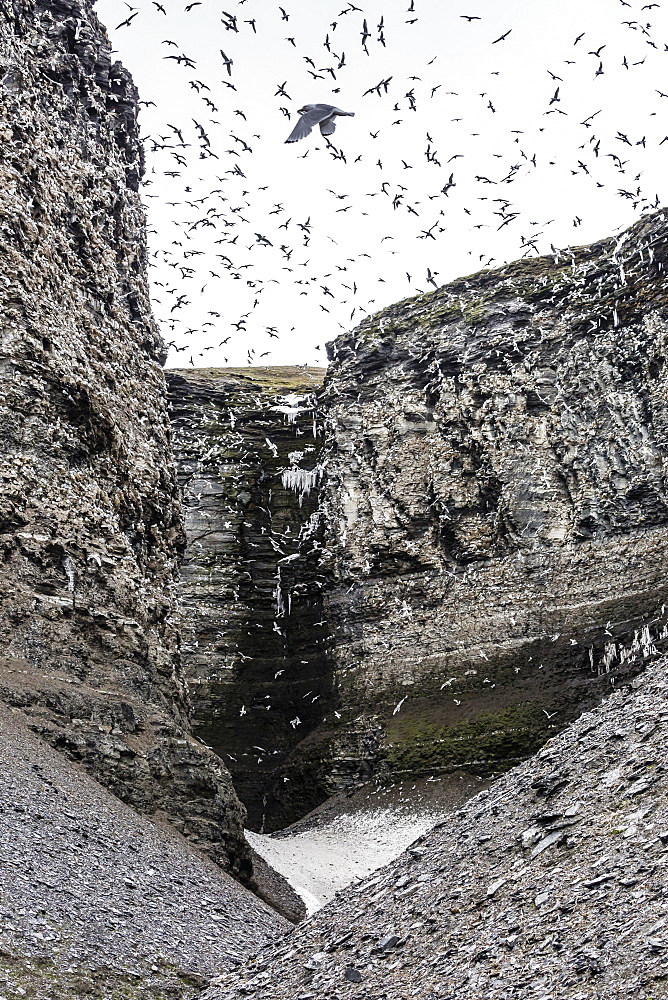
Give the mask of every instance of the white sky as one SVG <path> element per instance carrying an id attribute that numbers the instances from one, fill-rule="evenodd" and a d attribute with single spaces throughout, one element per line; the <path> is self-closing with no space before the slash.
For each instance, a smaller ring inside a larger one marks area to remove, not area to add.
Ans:
<path id="1" fill-rule="evenodd" d="M 324 343 L 385 305 L 429 288 L 465 274 L 555 246 L 582 245 L 628 225 L 657 198 L 665 202 L 668 120 L 668 18 L 663 7 L 619 0 L 356 0 L 354 10 L 348 0 L 284 0 L 285 20 L 274 0 L 205 0 L 185 11 L 188 0 L 163 2 L 165 15 L 149 0 L 97 0 L 96 11 L 108 28 L 119 57 L 133 74 L 144 101 L 139 123 L 146 140 L 148 171 L 143 191 L 148 213 L 155 313 L 166 340 L 174 342 L 167 365 L 324 364 Z M 299 143 L 285 145 L 302 103 L 332 103 L 356 116 L 338 119 L 331 151 L 317 130 Z M 390 76 L 387 93 L 363 93 Z M 181 55 L 196 63 L 194 67 L 164 57 Z M 363 20 L 368 25 L 367 55 L 362 47 Z M 229 77 L 220 49 L 234 62 Z M 283 82 L 290 99 L 275 94 Z M 452 173 L 455 186 L 441 194 Z M 385 47 L 378 39 L 381 14 Z M 236 17 L 237 32 L 224 26 Z M 195 119 L 209 138 L 200 139 Z M 172 126 L 182 131 L 184 148 Z"/>

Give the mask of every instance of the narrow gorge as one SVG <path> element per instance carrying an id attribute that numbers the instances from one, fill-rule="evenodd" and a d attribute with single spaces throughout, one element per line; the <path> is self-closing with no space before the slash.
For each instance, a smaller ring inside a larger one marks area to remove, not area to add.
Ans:
<path id="1" fill-rule="evenodd" d="M 192 699 L 195 732 L 222 756 L 230 770 L 253 829 L 277 829 L 302 816 L 327 796 L 328 787 L 316 771 L 304 769 L 287 783 L 281 770 L 305 735 L 321 726 L 333 701 L 329 630 L 324 618 L 323 526 L 318 504 L 323 470 L 321 463 L 324 429 L 317 398 L 325 372 L 315 369 L 267 369 L 167 371 L 175 457 L 183 493 L 187 545 L 182 565 L 180 590 L 183 630 L 183 658 Z"/>
<path id="2" fill-rule="evenodd" d="M 247 392 L 239 397 L 240 372 L 169 373 L 179 478 L 187 485 L 186 526 L 190 540 L 181 589 L 192 644 L 187 657 L 198 731 L 219 751 L 242 758 L 229 764 L 250 812 L 251 828 L 279 829 L 328 796 L 377 775 L 388 781 L 462 769 L 487 776 L 508 769 L 666 648 L 666 539 L 664 337 L 662 322 L 664 217 L 659 214 L 612 241 L 475 275 L 385 310 L 331 345 L 331 363 L 321 390 L 306 371 L 300 400 L 289 393 L 292 371 L 279 369 L 245 376 Z"/>
<path id="3" fill-rule="evenodd" d="M 328 369 L 265 367 L 164 370 L 165 347 L 150 308 L 137 91 L 87 0 L 0 0 L 0 331 L 0 639 L 0 993 L 30 998 L 273 998 L 368 997 L 377 1000 L 536 997 L 544 1000 L 666 997 L 666 720 L 668 497 L 667 294 L 668 212 L 658 209 L 615 237 L 471 275 L 384 309 L 330 344 Z M 366 791 L 461 776 L 463 790 L 439 825 L 369 879 L 358 880 L 295 930 L 304 908 L 284 881 L 254 854 L 244 834 L 315 829 L 323 808 Z"/>

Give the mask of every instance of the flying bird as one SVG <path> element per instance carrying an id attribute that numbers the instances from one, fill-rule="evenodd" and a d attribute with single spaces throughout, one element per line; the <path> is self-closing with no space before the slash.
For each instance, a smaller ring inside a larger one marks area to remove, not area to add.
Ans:
<path id="1" fill-rule="evenodd" d="M 354 116 L 355 112 L 347 112 L 326 104 L 309 104 L 299 108 L 298 112 L 301 116 L 295 127 L 285 142 L 290 143 L 296 142 L 309 135 L 315 125 L 319 125 L 322 136 L 327 137 L 335 132 L 335 116 Z"/>
<path id="2" fill-rule="evenodd" d="M 128 17 L 128 18 L 117 25 L 115 30 L 119 30 L 120 28 L 125 26 L 129 26 L 134 19 L 138 16 L 139 11 L 137 10 Z"/>

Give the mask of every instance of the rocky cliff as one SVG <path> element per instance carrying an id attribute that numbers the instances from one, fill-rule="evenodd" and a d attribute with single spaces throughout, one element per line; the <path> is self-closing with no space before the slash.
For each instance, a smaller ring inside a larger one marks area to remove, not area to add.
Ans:
<path id="1" fill-rule="evenodd" d="M 184 661 L 193 702 L 195 731 L 225 759 L 254 829 L 276 829 L 301 816 L 328 795 L 316 772 L 305 767 L 289 777 L 282 772 L 294 748 L 322 723 L 332 702 L 332 671 L 328 659 L 329 633 L 323 614 L 322 529 L 319 506 L 323 436 L 317 397 L 324 373 L 322 369 L 256 368 L 167 372 L 174 445 L 183 494 L 187 539 L 180 584 Z"/>
<path id="2" fill-rule="evenodd" d="M 656 656 L 666 645 L 668 502 L 666 491 L 665 293 L 666 217 L 661 212 L 614 239 L 470 276 L 425 295 L 396 304 L 333 343 L 324 390 L 295 411 L 295 424 L 286 423 L 279 393 L 288 389 L 289 371 L 278 369 L 250 384 L 231 371 L 171 375 L 172 409 L 181 479 L 186 487 L 189 546 L 182 588 L 191 635 L 187 656 L 199 730 L 228 759 L 255 827 L 278 828 L 333 792 L 377 773 L 390 777 L 430 774 L 462 768 L 484 774 L 497 773 L 537 750 L 549 737 Z M 313 492 L 298 499 L 290 488 L 308 483 Z M 300 708 L 309 695 L 319 699 L 307 716 Z M 324 437 L 311 438 L 313 413 Z M 294 442 L 309 438 L 313 452 Z"/>
<path id="3" fill-rule="evenodd" d="M 449 768 L 499 769 L 535 750 L 550 734 L 665 648 L 666 562 L 668 543 L 666 346 L 668 310 L 665 270 L 668 253 L 668 216 L 660 211 L 614 239 L 477 274 L 386 309 L 334 343 L 323 399 L 329 436 L 324 506 L 328 520 L 328 544 L 335 552 L 324 610 L 333 636 L 332 657 L 341 718 L 308 747 L 308 754 L 354 771 L 357 761 L 391 773 L 427 774 Z"/>
<path id="4" fill-rule="evenodd" d="M 237 872 L 248 872 L 248 854 L 242 832 L 243 811 L 220 760 L 190 735 L 173 615 L 176 568 L 183 541 L 162 370 L 163 346 L 151 315 L 147 291 L 144 217 L 138 194 L 143 160 L 136 125 L 137 96 L 130 77 L 120 64 L 112 63 L 109 41 L 86 0 L 15 0 L 0 7 L 0 275 L 1 386 L 0 391 L 0 545 L 2 552 L 0 579 L 0 698 L 25 710 L 33 729 L 88 770 L 123 800 L 147 812 L 164 814 L 183 832 Z"/>
<path id="5" fill-rule="evenodd" d="M 614 239 L 472 276 L 384 311 L 335 343 L 324 391 L 312 398 L 314 372 L 202 372 L 169 376 L 189 539 L 176 614 L 177 561 L 185 545 L 161 368 L 163 349 L 148 307 L 135 91 L 86 0 L 3 0 L 0 12 L 1 467 L 0 688 L 5 790 L 1 800 L 8 853 L 0 976 L 17 993 L 105 996 L 108 962 L 118 995 L 189 996 L 203 973 L 242 961 L 259 929 L 264 940 L 286 926 L 193 851 L 193 841 L 241 877 L 251 874 L 241 807 L 222 759 L 192 735 L 178 636 L 182 619 L 197 729 L 228 760 L 257 825 L 279 826 L 335 790 L 370 774 L 413 775 L 464 768 L 485 772 L 507 769 L 606 693 L 606 704 L 586 714 L 390 867 L 339 900 L 273 953 L 223 979 L 211 997 L 351 996 L 362 987 L 369 997 L 510 997 L 648 997 L 665 993 L 665 895 L 666 660 L 631 680 L 666 644 L 666 365 L 668 216 L 660 211 Z M 167 911 L 185 884 L 178 921 Z M 220 917 L 245 925 L 218 933 Z M 128 804 L 176 828 L 137 816 Z M 212 955 L 189 968 L 208 944 Z"/>

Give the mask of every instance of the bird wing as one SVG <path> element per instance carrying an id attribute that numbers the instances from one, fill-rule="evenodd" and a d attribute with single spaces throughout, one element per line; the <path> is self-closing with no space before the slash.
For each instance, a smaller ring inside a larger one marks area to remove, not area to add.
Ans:
<path id="1" fill-rule="evenodd" d="M 326 137 L 335 132 L 336 124 L 334 116 L 329 117 L 329 118 L 322 120 L 319 124 L 321 135 Z"/>
<path id="2" fill-rule="evenodd" d="M 296 142 L 310 134 L 314 126 L 319 123 L 330 117 L 332 112 L 330 107 L 322 108 L 315 107 L 303 114 L 297 123 L 290 135 L 285 141 L 288 143 Z"/>

